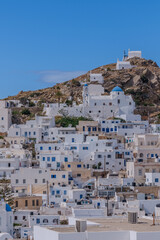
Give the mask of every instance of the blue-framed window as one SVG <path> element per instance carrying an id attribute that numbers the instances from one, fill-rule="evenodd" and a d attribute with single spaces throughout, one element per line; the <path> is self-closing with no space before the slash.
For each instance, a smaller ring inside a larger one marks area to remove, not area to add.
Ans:
<path id="1" fill-rule="evenodd" d="M 36 224 L 40 224 L 40 219 L 38 217 L 36 220 Z"/>
<path id="2" fill-rule="evenodd" d="M 55 157 L 52 157 L 52 162 L 53 162 L 57 159 Z"/>
<path id="3" fill-rule="evenodd" d="M 63 199 L 63 202 L 66 202 L 66 199 Z"/>
<path id="4" fill-rule="evenodd" d="M 71 146 L 70 150 L 71 149 L 72 150 L 76 150 L 78 148 L 75 146 Z"/>
<path id="5" fill-rule="evenodd" d="M 80 199 L 84 198 L 83 197 L 82 193 L 81 195 L 80 193 Z"/>
<path id="6" fill-rule="evenodd" d="M 56 190 L 56 194 L 60 194 L 60 190 Z"/>
<path id="7" fill-rule="evenodd" d="M 43 157 L 43 161 L 45 161 L 45 157 Z"/>
<path id="8" fill-rule="evenodd" d="M 43 150 L 43 148 L 44 147 L 40 146 L 40 150 Z"/>
<path id="9" fill-rule="evenodd" d="M 68 157 L 65 157 L 64 160 L 64 162 L 68 162 Z"/>
<path id="10" fill-rule="evenodd" d="M 159 179 L 157 178 L 155 178 L 155 182 L 159 182 Z"/>
<path id="11" fill-rule="evenodd" d="M 85 126 L 83 126 L 83 131 L 85 131 Z"/>
<path id="12" fill-rule="evenodd" d="M 76 139 L 72 138 L 72 142 L 75 142 L 75 140 Z"/>
<path id="13" fill-rule="evenodd" d="M 60 162 L 57 162 L 57 167 L 60 167 Z"/>
<path id="14" fill-rule="evenodd" d="M 154 156 L 154 154 L 151 154 L 151 158 L 155 157 Z"/>
<path id="15" fill-rule="evenodd" d="M 106 128 L 106 132 L 109 132 L 109 128 Z"/>
<path id="16" fill-rule="evenodd" d="M 25 132 L 25 137 L 27 137 L 27 132 Z"/>
<path id="17" fill-rule="evenodd" d="M 83 147 L 83 150 L 88 150 L 88 147 Z"/>
<path id="18" fill-rule="evenodd" d="M 81 168 L 81 164 L 79 164 L 78 163 L 77 168 Z"/>
<path id="19" fill-rule="evenodd" d="M 72 167 L 70 166 L 72 165 L 68 164 L 68 168 Z"/>
<path id="20" fill-rule="evenodd" d="M 50 145 L 48 149 L 51 150 L 51 146 Z"/>
<path id="21" fill-rule="evenodd" d="M 65 178 L 66 176 L 67 175 L 62 175 L 62 178 Z"/>
<path id="22" fill-rule="evenodd" d="M 36 132 L 34 130 L 33 135 L 36 135 Z"/>
<path id="23" fill-rule="evenodd" d="M 105 132 L 105 128 L 102 128 L 102 131 Z"/>
<path id="24" fill-rule="evenodd" d="M 52 191 L 52 195 L 55 195 L 55 191 L 53 189 Z"/>
<path id="25" fill-rule="evenodd" d="M 64 189 L 64 195 L 68 194 L 67 193 L 66 189 L 65 191 Z"/>
<path id="26" fill-rule="evenodd" d="M 50 161 L 50 157 L 47 157 L 47 161 Z"/>
<path id="27" fill-rule="evenodd" d="M 102 123 L 105 123 L 105 121 L 102 121 Z"/>
<path id="28" fill-rule="evenodd" d="M 88 127 L 88 131 L 90 132 L 91 131 L 91 127 Z"/>
<path id="29" fill-rule="evenodd" d="M 112 131 L 110 132 L 113 132 L 113 128 L 109 129 Z"/>
<path id="30" fill-rule="evenodd" d="M 55 173 L 54 176 L 52 173 L 51 178 L 56 178 L 56 177 Z"/>
<path id="31" fill-rule="evenodd" d="M 18 135 L 18 132 L 16 132 L 16 135 Z"/>

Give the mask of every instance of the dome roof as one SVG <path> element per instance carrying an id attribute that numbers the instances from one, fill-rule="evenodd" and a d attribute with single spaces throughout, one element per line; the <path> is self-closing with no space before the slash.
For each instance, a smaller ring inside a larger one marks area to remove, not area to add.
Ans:
<path id="1" fill-rule="evenodd" d="M 84 86 L 88 86 L 87 82 L 85 85 L 84 83 Z"/>
<path id="2" fill-rule="evenodd" d="M 123 92 L 123 90 L 118 86 L 117 86 L 113 88 L 112 91 L 113 92 Z"/>
<path id="3" fill-rule="evenodd" d="M 6 211 L 8 212 L 12 211 L 11 206 L 10 208 L 9 204 L 6 204 Z"/>

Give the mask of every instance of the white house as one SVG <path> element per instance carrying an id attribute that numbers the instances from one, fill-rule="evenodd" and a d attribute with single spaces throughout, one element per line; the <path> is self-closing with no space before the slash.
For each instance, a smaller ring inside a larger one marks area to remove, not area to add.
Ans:
<path id="1" fill-rule="evenodd" d="M 13 213 L 11 208 L 8 204 L 3 201 L 1 201 L 0 204 L 0 232 L 5 233 L 9 233 L 12 237 L 13 235 Z"/>

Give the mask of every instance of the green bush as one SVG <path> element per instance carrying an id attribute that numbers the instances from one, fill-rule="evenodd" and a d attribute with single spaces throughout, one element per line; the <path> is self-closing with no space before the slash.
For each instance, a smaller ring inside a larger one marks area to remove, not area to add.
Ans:
<path id="1" fill-rule="evenodd" d="M 29 107 L 34 107 L 35 105 L 35 103 L 31 101 L 29 103 Z"/>
<path id="2" fill-rule="evenodd" d="M 25 115 L 29 116 L 31 114 L 30 110 L 26 108 L 27 109 L 21 110 L 23 111 L 21 112 L 24 116 Z"/>
<path id="3" fill-rule="evenodd" d="M 82 117 L 60 117 L 62 118 L 57 118 L 56 120 L 56 124 L 61 126 L 62 127 L 68 127 L 70 124 L 72 127 L 76 127 L 79 123 L 79 121 L 91 121 L 93 120 L 88 118 Z"/>

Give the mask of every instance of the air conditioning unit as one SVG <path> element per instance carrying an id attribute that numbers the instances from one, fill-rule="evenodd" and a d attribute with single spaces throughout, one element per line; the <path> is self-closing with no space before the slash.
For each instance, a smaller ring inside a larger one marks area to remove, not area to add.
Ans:
<path id="1" fill-rule="evenodd" d="M 83 220 L 76 220 L 76 224 L 75 227 L 77 232 L 85 232 L 87 229 L 87 222 Z"/>
<path id="2" fill-rule="evenodd" d="M 128 222 L 132 224 L 136 224 L 137 222 L 138 216 L 137 212 L 128 212 Z"/>

